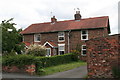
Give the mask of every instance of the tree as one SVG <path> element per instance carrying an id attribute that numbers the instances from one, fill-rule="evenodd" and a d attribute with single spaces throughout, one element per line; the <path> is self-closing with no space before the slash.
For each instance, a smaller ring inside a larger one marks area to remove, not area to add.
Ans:
<path id="1" fill-rule="evenodd" d="M 2 26 L 2 52 L 3 54 L 8 53 L 9 53 L 14 50 L 16 52 L 20 54 L 22 49 L 25 48 L 23 46 L 25 45 L 21 43 L 22 41 L 22 35 L 20 34 L 19 33 L 21 29 L 17 30 L 15 30 L 17 29 L 13 26 L 17 24 L 10 22 L 14 19 L 12 17 L 11 19 L 2 21 L 1 25 L 0 26 L 1 28 Z"/>

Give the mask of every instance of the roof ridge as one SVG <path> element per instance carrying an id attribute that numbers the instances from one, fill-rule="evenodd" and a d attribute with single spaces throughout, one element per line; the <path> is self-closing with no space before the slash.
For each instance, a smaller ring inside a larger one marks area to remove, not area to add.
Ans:
<path id="1" fill-rule="evenodd" d="M 69 30 L 70 28 L 70 30 L 73 29 L 71 30 L 76 29 L 80 29 L 87 28 L 85 29 L 90 28 L 96 28 L 107 27 L 107 23 L 108 25 L 109 23 L 108 24 L 109 16 L 102 16 L 98 17 L 93 17 L 81 19 L 80 21 L 76 22 L 75 21 L 77 20 L 67 20 L 55 22 L 57 23 L 54 25 L 50 25 L 51 22 L 39 23 L 32 24 L 21 32 L 20 31 L 21 34 L 30 33 L 44 32 L 57 31 Z M 34 28 L 37 27 L 36 29 Z"/>
<path id="2" fill-rule="evenodd" d="M 80 19 L 82 20 L 91 19 L 102 18 L 107 17 L 108 19 L 108 16 L 102 16 L 98 17 L 92 17 Z M 34 23 L 30 25 L 35 25 L 44 24 L 48 24 L 52 22 L 44 22 L 42 23 Z M 58 21 L 55 23 L 61 22 L 65 22 L 72 21 L 76 21 L 73 19 L 71 20 Z"/>

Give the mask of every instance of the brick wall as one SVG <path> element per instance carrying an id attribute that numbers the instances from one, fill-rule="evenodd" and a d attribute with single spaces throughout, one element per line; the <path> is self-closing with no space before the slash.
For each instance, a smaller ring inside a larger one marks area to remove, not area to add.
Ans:
<path id="1" fill-rule="evenodd" d="M 117 39 L 120 39 L 120 34 L 116 35 L 115 35 L 103 37 L 92 39 L 88 41 L 86 41 L 87 49 L 87 59 L 88 67 L 87 65 L 88 71 L 88 75 L 90 78 L 103 77 L 109 78 L 113 77 L 112 72 L 112 70 L 113 62 L 117 62 L 119 61 L 118 58 L 120 58 L 120 55 L 117 53 L 119 53 L 118 51 L 120 50 L 118 50 L 120 46 L 120 42 L 118 42 L 119 40 Z"/>
<path id="2" fill-rule="evenodd" d="M 58 44 L 65 43 L 65 53 L 68 53 L 68 31 L 65 31 L 65 42 L 58 42 L 58 32 L 45 33 L 41 33 L 41 42 L 38 42 L 38 44 L 42 44 L 42 45 L 47 41 L 51 41 L 55 43 L 57 45 Z M 79 30 L 74 31 L 76 30 L 70 32 L 70 44 L 69 42 L 70 46 L 70 51 L 75 50 L 77 45 L 79 44 L 83 45 L 81 44 L 85 44 L 85 41 L 83 40 L 81 40 L 81 31 Z M 88 32 L 88 39 L 90 39 L 94 38 L 108 35 L 107 28 L 103 28 L 99 29 L 89 29 Z M 34 39 L 33 40 L 34 36 L 32 35 L 24 35 L 24 39 L 26 42 L 30 42 L 33 43 Z M 86 56 L 82 56 L 80 57 L 82 60 L 86 60 Z"/>
<path id="3" fill-rule="evenodd" d="M 32 34 L 28 34 L 24 35 L 24 41 L 26 42 L 33 43 L 34 39 L 34 35 Z"/>
<path id="4" fill-rule="evenodd" d="M 79 31 L 71 31 L 70 35 L 71 33 L 70 42 L 70 50 L 72 50 L 76 49 L 77 45 L 80 45 L 78 44 L 82 45 L 86 44 L 85 40 L 81 40 L 81 32 Z M 88 30 L 88 39 L 93 39 L 99 37 L 105 36 L 109 34 L 106 32 L 106 29 L 108 28 L 103 28 L 105 29 L 94 29 Z M 84 56 L 80 55 L 80 59 L 84 61 L 86 61 L 87 57 L 86 59 L 86 56 Z M 79 54 L 81 54 L 80 52 Z M 81 47 L 80 46 L 80 48 L 81 48 Z"/>
<path id="5" fill-rule="evenodd" d="M 9 72 L 12 73 L 10 72 L 15 73 L 27 73 L 31 75 L 35 74 L 36 68 L 36 66 L 32 64 L 33 65 L 25 65 L 21 68 L 16 66 L 2 66 L 2 71 L 5 72 Z"/>

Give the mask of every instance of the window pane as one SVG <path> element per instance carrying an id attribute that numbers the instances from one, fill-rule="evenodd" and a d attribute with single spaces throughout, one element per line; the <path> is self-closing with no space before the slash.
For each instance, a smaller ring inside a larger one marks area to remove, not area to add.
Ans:
<path id="1" fill-rule="evenodd" d="M 87 34 L 87 32 L 86 31 L 82 31 L 82 34 Z"/>
<path id="2" fill-rule="evenodd" d="M 83 50 L 82 53 L 84 55 L 86 55 L 86 50 Z"/>
<path id="3" fill-rule="evenodd" d="M 64 46 L 59 46 L 59 51 L 64 51 Z"/>
<path id="4" fill-rule="evenodd" d="M 50 56 L 50 49 L 47 49 L 47 56 Z"/>
<path id="5" fill-rule="evenodd" d="M 61 56 L 62 55 L 64 54 L 64 51 L 59 51 Z"/>
<path id="6" fill-rule="evenodd" d="M 60 32 L 59 31 L 58 36 L 64 36 L 64 32 Z"/>
<path id="7" fill-rule="evenodd" d="M 86 49 L 86 46 L 83 46 L 83 49 Z"/>
<path id="8" fill-rule="evenodd" d="M 64 40 L 64 37 L 59 37 L 59 40 Z"/>
<path id="9" fill-rule="evenodd" d="M 40 35 L 37 36 L 37 41 L 40 41 Z"/>
<path id="10" fill-rule="evenodd" d="M 36 34 L 35 37 L 35 41 L 40 41 L 40 34 Z"/>
<path id="11" fill-rule="evenodd" d="M 87 36 L 85 35 L 81 37 L 83 38 L 81 39 L 87 39 Z"/>

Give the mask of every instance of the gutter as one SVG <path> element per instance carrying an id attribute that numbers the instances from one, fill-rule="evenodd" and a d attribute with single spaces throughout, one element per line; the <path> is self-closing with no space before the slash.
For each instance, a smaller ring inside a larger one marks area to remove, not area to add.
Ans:
<path id="1" fill-rule="evenodd" d="M 70 53 L 70 34 L 71 30 L 69 30 L 68 35 L 68 53 Z"/>

